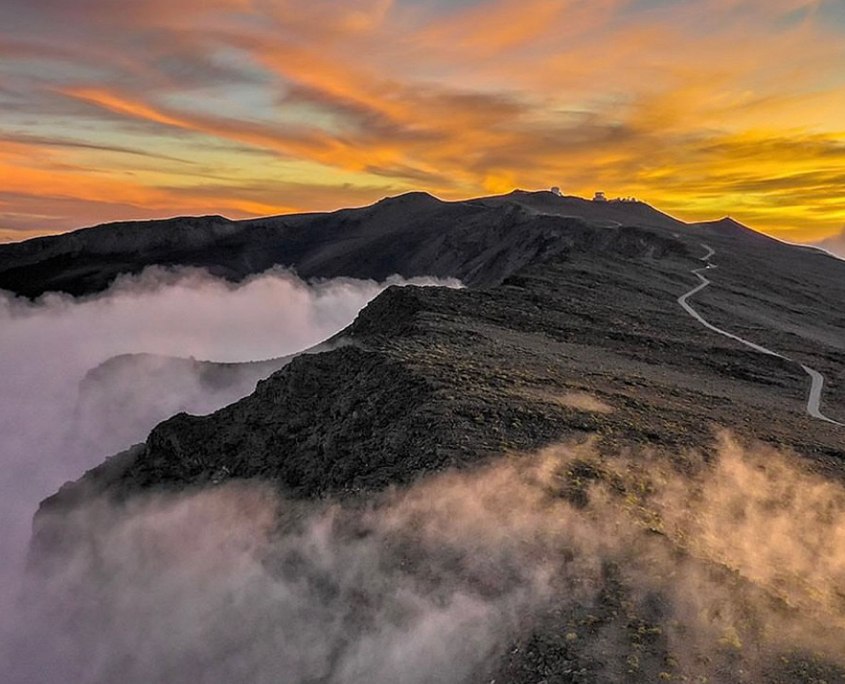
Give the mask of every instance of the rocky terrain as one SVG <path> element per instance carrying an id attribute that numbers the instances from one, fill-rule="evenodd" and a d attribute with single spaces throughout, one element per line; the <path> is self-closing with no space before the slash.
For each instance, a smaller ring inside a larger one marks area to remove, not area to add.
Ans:
<path id="1" fill-rule="evenodd" d="M 297 357 L 261 381 L 253 394 L 210 415 L 177 414 L 158 425 L 145 442 L 107 461 L 44 502 L 36 519 L 33 565 L 47 565 L 100 532 L 68 527 L 74 512 L 95 499 L 126 507 L 139 497 L 261 481 L 287 501 L 333 501 L 348 515 L 389 493 L 458 471 L 471 478 L 518 453 L 525 459 L 561 443 L 590 456 L 566 460 L 543 490 L 555 515 L 590 515 L 617 516 L 631 543 L 594 556 L 593 588 L 583 600 L 569 599 L 578 573 L 567 564 L 584 550 L 562 550 L 543 536 L 532 552 L 554 560 L 550 593 L 541 605 L 522 606 L 505 639 L 459 678 L 429 681 L 542 682 L 643 681 L 845 681 L 845 665 L 831 648 L 776 638 L 759 622 L 776 614 L 781 635 L 797 627 L 845 645 L 845 613 L 840 600 L 815 608 L 803 623 L 788 585 L 766 582 L 729 555 L 697 550 L 693 536 L 673 529 L 659 493 L 675 480 L 693 492 L 715 462 L 725 430 L 744 448 L 778 450 L 802 476 L 837 484 L 845 475 L 845 433 L 841 427 L 814 419 L 805 412 L 809 380 L 798 364 L 756 352 L 701 326 L 679 306 L 676 298 L 697 284 L 692 272 L 708 247 L 714 250 L 711 286 L 695 297 L 695 306 L 708 321 L 817 369 L 826 376 L 822 407 L 830 417 L 845 422 L 845 263 L 818 251 L 784 244 L 728 220 L 687 225 L 640 203 L 599 203 L 539 192 L 447 204 L 420 193 L 386 200 L 366 209 L 238 222 L 215 218 L 102 227 L 0 248 L 0 286 L 30 297 L 55 288 L 78 295 L 99 291 L 118 275 L 152 264 L 202 266 L 234 280 L 278 264 L 293 267 L 302 277 L 420 275 L 461 278 L 468 289 L 391 287 L 368 305 L 327 351 Z M 709 642 L 693 658 L 678 637 L 701 618 L 685 614 L 671 594 L 674 573 L 676 567 L 694 591 L 714 591 L 745 616 L 695 635 Z M 435 550 L 424 564 L 419 548 L 393 541 L 384 564 L 394 573 L 436 583 L 448 564 Z M 507 561 L 485 575 L 459 557 L 461 587 L 474 596 L 511 594 Z M 240 383 L 242 370 L 210 367 L 209 382 Z M 330 668 L 320 681 L 345 681 Z M 370 617 L 366 595 L 361 606 L 362 621 Z M 275 568 L 283 576 L 288 560 Z"/>

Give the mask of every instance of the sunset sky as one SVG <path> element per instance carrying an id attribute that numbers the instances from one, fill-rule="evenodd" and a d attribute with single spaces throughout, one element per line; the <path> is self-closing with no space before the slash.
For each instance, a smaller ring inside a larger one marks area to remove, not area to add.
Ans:
<path id="1" fill-rule="evenodd" d="M 385 196 L 421 188 L 447 200 L 558 184 L 567 194 L 633 195 L 686 220 L 728 215 L 788 240 L 816 240 L 841 232 L 845 217 L 845 0 L 140 0 L 4 0 L 0 5 L 0 239 L 18 239 L 116 219 L 216 213 L 237 217 L 366 204 Z"/>

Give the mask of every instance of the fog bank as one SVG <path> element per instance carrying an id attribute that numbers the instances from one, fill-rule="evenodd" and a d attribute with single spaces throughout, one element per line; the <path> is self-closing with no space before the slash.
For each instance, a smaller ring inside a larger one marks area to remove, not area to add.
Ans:
<path id="1" fill-rule="evenodd" d="M 278 497 L 269 486 L 237 482 L 191 494 L 146 496 L 119 507 L 100 500 L 57 521 L 61 530 L 84 539 L 56 570 L 31 580 L 31 598 L 19 619 L 16 676 L 23 681 L 149 682 L 265 682 L 355 684 L 490 682 L 497 668 L 512 682 L 530 658 L 545 657 L 550 674 L 569 670 L 571 681 L 660 681 L 759 682 L 812 658 L 844 666 L 845 607 L 841 594 L 845 564 L 845 488 L 800 469 L 794 458 L 760 446 L 747 450 L 726 436 L 712 453 L 679 455 L 674 464 L 645 452 L 614 458 L 601 457 L 588 446 L 558 446 L 535 455 L 507 458 L 473 472 L 444 473 L 361 502 L 295 502 Z M 522 636 L 540 631 L 555 645 L 535 656 Z"/>
<path id="2" fill-rule="evenodd" d="M 407 284 L 399 278 L 386 283 L 341 279 L 308 284 L 282 269 L 272 270 L 235 285 L 215 278 L 198 269 L 169 269 L 153 267 L 136 276 L 121 277 L 104 293 L 81 299 L 51 293 L 31 302 L 0 291 L 0 547 L 0 629 L 14 629 L 9 604 L 19 576 L 32 516 L 40 500 L 55 492 L 66 480 L 75 479 L 109 455 L 143 439 L 154 424 L 176 411 L 208 412 L 254 389 L 254 378 L 226 387 L 215 386 L 188 357 L 221 361 L 250 361 L 293 354 L 320 342 L 345 327 L 368 301 L 390 284 Z M 80 383 L 89 371 L 117 355 L 138 353 L 150 356 L 125 358 L 117 372 L 106 363 L 106 375 L 87 389 L 84 406 L 78 405 Z M 174 372 L 173 361 L 158 355 L 186 357 Z M 420 278 L 415 284 L 431 284 L 436 281 Z"/>

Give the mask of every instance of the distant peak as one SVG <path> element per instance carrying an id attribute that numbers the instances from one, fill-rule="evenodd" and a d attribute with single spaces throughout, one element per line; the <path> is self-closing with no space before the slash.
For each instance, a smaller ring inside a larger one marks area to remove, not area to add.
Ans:
<path id="1" fill-rule="evenodd" d="M 741 223 L 729 216 L 725 216 L 716 220 L 701 222 L 699 225 L 725 229 L 749 229 L 745 225 Z"/>
<path id="2" fill-rule="evenodd" d="M 691 225 L 701 228 L 707 229 L 713 232 L 728 235 L 747 234 L 760 235 L 757 232 L 729 216 L 726 216 L 716 220 L 700 222 Z"/>
<path id="3" fill-rule="evenodd" d="M 378 204 L 383 204 L 387 203 L 394 204 L 406 204 L 423 202 L 428 203 L 440 203 L 440 200 L 427 192 L 421 191 L 413 191 L 394 196 L 388 196 L 379 201 Z"/>

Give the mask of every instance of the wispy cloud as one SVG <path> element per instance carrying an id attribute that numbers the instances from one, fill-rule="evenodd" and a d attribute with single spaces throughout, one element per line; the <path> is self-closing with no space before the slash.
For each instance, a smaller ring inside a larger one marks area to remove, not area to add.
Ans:
<path id="1" fill-rule="evenodd" d="M 236 215 L 337 206 L 338 195 L 362 201 L 417 187 L 453 198 L 493 191 L 555 184 L 582 195 L 600 187 L 613 194 L 635 194 L 690 219 L 731 212 L 760 227 L 813 239 L 836 231 L 845 214 L 825 197 L 843 171 L 841 113 L 845 103 L 845 25 L 830 20 L 830 2 L 802 0 L 655 3 L 650 0 L 498 0 L 458 3 L 370 0 L 352 5 L 331 0 L 308 3 L 225 0 L 172 4 L 158 0 L 25 3 L 13 0 L 0 9 L 5 64 L 0 82 L 11 105 L 0 112 L 0 131 L 22 151 L 14 161 L 0 148 L 0 170 L 17 178 L 13 191 L 23 196 L 60 195 L 67 201 L 59 220 L 71 227 L 89 220 L 84 204 L 106 199 L 163 215 L 202 210 Z M 25 206 L 11 206 L 0 229 L 32 227 Z M 269 179 L 308 189 L 300 199 L 274 192 Z M 211 168 L 219 178 L 217 198 L 204 196 Z M 155 157 L 155 164 L 141 162 L 137 150 Z M 178 159 L 198 162 L 194 175 Z"/>

